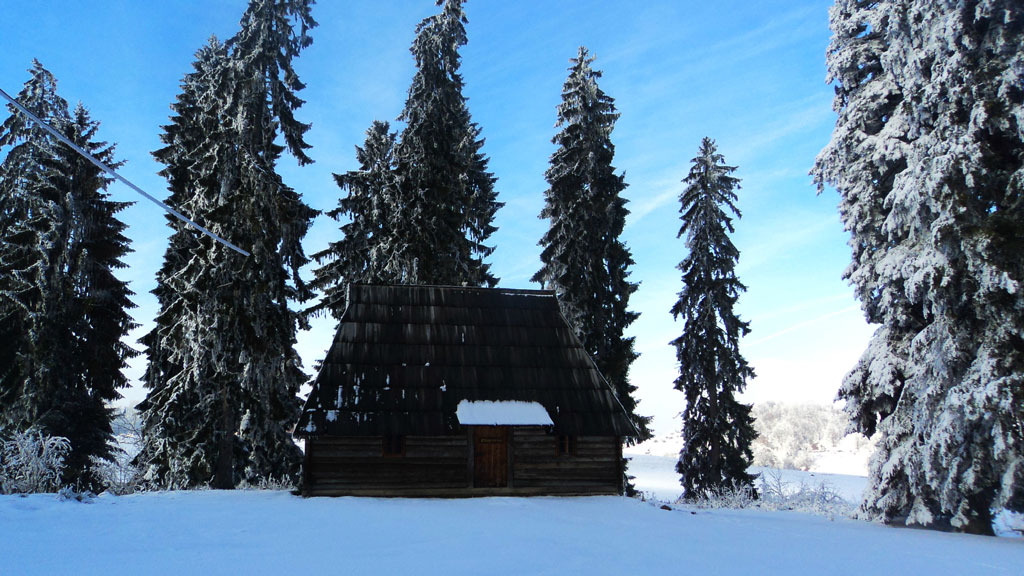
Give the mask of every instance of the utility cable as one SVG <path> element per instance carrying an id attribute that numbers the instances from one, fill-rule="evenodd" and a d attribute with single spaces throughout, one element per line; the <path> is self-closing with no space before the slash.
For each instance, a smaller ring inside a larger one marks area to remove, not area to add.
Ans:
<path id="1" fill-rule="evenodd" d="M 49 133 L 109 175 L 160 207 L 170 214 L 227 247 L 245 256 L 250 256 L 250 253 L 242 249 L 195 222 L 176 210 L 146 192 L 122 176 L 112 169 L 43 121 L 0 88 L 0 95 L 9 102 L 17 109 Z"/>

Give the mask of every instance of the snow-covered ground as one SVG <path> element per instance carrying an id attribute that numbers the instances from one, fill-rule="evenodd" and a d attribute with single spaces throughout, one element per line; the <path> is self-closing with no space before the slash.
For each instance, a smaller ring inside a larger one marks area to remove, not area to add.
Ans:
<path id="1" fill-rule="evenodd" d="M 54 495 L 0 496 L 0 574 L 393 574 L 782 574 L 899 574 L 904 575 L 1021 574 L 1024 567 L 1024 542 L 1018 539 L 991 538 L 886 527 L 863 522 L 793 513 L 752 510 L 663 510 L 649 503 L 619 497 L 434 499 L 300 498 L 285 492 L 233 491 L 197 491 L 97 497 L 90 504 L 58 500 Z M 643 456 L 632 461 L 639 488 L 651 493 L 670 494 L 671 458 Z M 856 482 L 834 478 L 837 489 L 857 491 Z"/>

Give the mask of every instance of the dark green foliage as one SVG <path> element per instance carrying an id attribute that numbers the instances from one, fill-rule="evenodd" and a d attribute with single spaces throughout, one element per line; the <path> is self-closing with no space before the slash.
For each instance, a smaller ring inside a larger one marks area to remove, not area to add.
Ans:
<path id="1" fill-rule="evenodd" d="M 223 276 L 224 261 L 238 259 L 193 232 L 168 217 L 169 224 L 174 228 L 154 292 L 161 306 L 154 329 L 141 339 L 149 359 L 144 379 L 149 394 L 139 407 L 143 422 L 144 444 L 137 461 L 146 466 L 149 480 L 166 487 L 184 487 L 211 481 L 221 442 L 229 443 L 228 455 L 234 454 L 234 425 L 221 429 L 214 424 L 232 416 L 239 401 L 233 372 L 217 369 L 216 360 L 224 364 L 223 356 L 215 351 L 218 330 L 210 330 L 211 316 L 217 312 L 216 293 L 211 294 L 209 279 Z M 167 166 L 161 173 L 168 181 L 171 194 L 166 203 L 210 226 L 214 218 L 227 219 L 226 201 L 219 199 L 221 168 L 232 165 L 230 130 L 219 122 L 212 93 L 227 80 L 227 50 L 214 38 L 197 53 L 194 72 L 184 77 L 183 90 L 172 108 L 176 114 L 160 139 L 168 146 L 154 153 L 155 158 Z M 227 473 L 230 483 L 233 471 Z"/>
<path id="2" fill-rule="evenodd" d="M 263 160 L 272 163 L 280 156 L 281 148 L 272 144 L 278 128 L 283 136 L 289 151 L 302 166 L 313 162 L 304 152 L 311 147 L 303 139 L 311 124 L 298 122 L 293 113 L 305 102 L 296 95 L 306 86 L 300 80 L 292 65 L 292 60 L 313 43 L 309 31 L 318 25 L 310 14 L 314 0 L 251 0 L 241 20 L 241 30 L 225 43 L 232 56 L 232 70 L 237 74 L 229 89 L 231 97 L 243 99 L 230 102 L 231 106 L 244 108 L 249 118 L 241 121 L 240 136 L 251 138 L 250 151 L 255 154 L 264 154 Z M 245 121 L 264 121 L 268 124 L 245 124 Z M 268 125 L 274 118 L 277 122 L 275 127 Z"/>
<path id="3" fill-rule="evenodd" d="M 296 478 L 301 456 L 288 431 L 299 416 L 298 388 L 306 378 L 294 347 L 296 331 L 305 322 L 288 302 L 308 300 L 310 293 L 298 273 L 307 260 L 300 244 L 315 214 L 277 174 L 274 166 L 285 148 L 274 143 L 280 131 L 290 152 L 302 164 L 310 162 L 303 137 L 309 126 L 295 121 L 293 111 L 303 103 L 294 93 L 303 87 L 291 66 L 291 59 L 312 42 L 306 32 L 316 25 L 309 13 L 311 1 L 280 2 L 253 0 L 242 19 L 242 30 L 223 46 L 213 40 L 197 54 L 196 71 L 185 77 L 172 121 L 161 138 L 167 146 L 153 155 L 164 164 L 171 194 L 168 202 L 252 254 L 244 258 L 206 238 L 182 230 L 173 234 L 155 290 L 162 306 L 154 330 L 144 338 L 149 360 L 145 382 L 150 391 L 141 406 L 145 439 L 138 461 L 146 466 L 150 480 L 160 485 L 233 487 L 240 482 L 271 478 Z"/>
<path id="4" fill-rule="evenodd" d="M 650 418 L 636 415 L 635 388 L 628 380 L 629 365 L 639 356 L 633 350 L 634 337 L 623 338 L 624 331 L 639 315 L 627 310 L 630 295 L 637 290 L 637 284 L 629 281 L 628 267 L 634 263 L 627 247 L 619 240 L 628 211 L 620 194 L 626 187 L 623 176 L 616 175 L 612 164 L 614 149 L 610 136 L 618 116 L 613 101 L 596 84 L 602 72 L 593 70 L 587 50 L 581 47 L 577 57 L 571 60 L 570 74 L 564 85 L 557 125 L 561 129 L 552 141 L 559 147 L 552 156 L 545 176 L 550 187 L 545 193 L 546 203 L 540 217 L 550 220 L 550 229 L 541 239 L 543 267 L 531 279 L 557 292 L 563 313 L 610 384 L 636 427 L 639 442 L 650 437 L 647 425 Z"/>
<path id="5" fill-rule="evenodd" d="M 483 244 L 496 229 L 492 224 L 495 213 L 502 206 L 494 189 L 495 178 L 487 169 L 488 160 L 481 151 L 483 144 L 479 128 L 471 119 L 464 96 L 458 49 L 467 43 L 463 0 L 437 0 L 442 9 L 440 14 L 424 19 L 418 26 L 411 50 L 417 67 L 400 120 L 406 123 L 395 153 L 402 199 L 394 208 L 406 214 L 406 227 L 402 232 L 401 253 L 392 255 L 393 265 L 406 283 L 445 285 L 494 286 L 497 280 L 483 261 L 494 249 Z"/>
<path id="6" fill-rule="evenodd" d="M 10 427 L 23 425 L 28 418 L 22 407 L 15 410 L 15 403 L 23 403 L 25 381 L 28 375 L 32 341 L 29 331 L 38 315 L 41 305 L 46 253 L 42 239 L 55 224 L 55 208 L 31 191 L 44 180 L 44 164 L 54 146 L 54 139 L 41 128 L 10 107 L 10 115 L 0 127 L 0 147 L 11 147 L 0 166 L 0 330 L 5 346 L 0 347 L 0 424 Z M 56 94 L 56 79 L 37 62 L 33 62 L 31 77 L 17 97 L 18 101 L 40 118 L 59 128 L 65 127 L 69 121 L 67 103 Z"/>
<path id="7" fill-rule="evenodd" d="M 677 467 L 686 498 L 695 499 L 734 489 L 751 488 L 754 477 L 746 472 L 752 462 L 751 444 L 756 437 L 750 406 L 738 402 L 735 395 L 743 391 L 746 381 L 755 374 L 739 352 L 739 339 L 749 332 L 749 323 L 741 321 L 732 310 L 745 287 L 735 275 L 735 266 L 740 254 L 727 235 L 733 232 L 732 218 L 726 210 L 739 217 L 735 204 L 739 180 L 731 176 L 736 167 L 727 166 L 712 140 L 705 138 L 684 182 L 688 185 L 680 197 L 682 225 L 677 237 L 686 236 L 688 254 L 677 267 L 682 271 L 683 289 L 671 311 L 675 319 L 682 317 L 685 323 L 683 334 L 673 341 L 681 371 L 674 385 L 687 396 L 682 428 L 684 444 Z"/>
<path id="8" fill-rule="evenodd" d="M 479 128 L 471 119 L 464 96 L 458 49 L 467 43 L 463 0 L 438 1 L 442 13 L 424 19 L 418 26 L 411 50 L 417 67 L 400 120 L 407 124 L 398 138 L 385 122 L 373 122 L 363 147 L 356 147 L 359 169 L 335 176 L 338 186 L 349 193 L 329 215 L 336 220 L 348 219 L 341 227 L 342 239 L 313 255 L 319 265 L 311 287 L 324 291 L 324 299 L 309 311 L 329 310 L 336 318 L 344 311 L 346 283 L 413 284 L 491 286 L 498 283 L 483 260 L 494 251 L 484 243 L 496 229 L 491 223 L 501 204 L 494 189 L 495 178 L 488 170 Z"/>
<path id="9" fill-rule="evenodd" d="M 337 221 L 348 215 L 349 221 L 341 226 L 342 238 L 312 256 L 322 266 L 315 270 L 311 288 L 324 291 L 324 299 L 310 311 L 326 309 L 339 318 L 345 306 L 345 287 L 347 283 L 382 284 L 402 284 L 408 281 L 402 263 L 407 261 L 407 240 L 401 232 L 408 229 L 406 211 L 400 209 L 400 192 L 395 164 L 396 133 L 391 132 L 388 122 L 375 121 L 369 130 L 363 147 L 355 147 L 360 169 L 334 175 L 338 186 L 349 192 L 346 197 L 339 199 L 338 207 L 327 215 Z"/>
<path id="10" fill-rule="evenodd" d="M 118 389 L 128 385 L 121 371 L 135 352 L 120 341 L 134 325 L 126 310 L 133 307 L 127 285 L 114 275 L 129 250 L 124 225 L 115 216 L 128 204 L 109 201 L 104 191 L 111 181 L 100 169 L 15 111 L 0 129 L 0 145 L 12 145 L 0 171 L 0 186 L 4 206 L 0 250 L 0 312 L 11 343 L 1 355 L 0 422 L 17 430 L 35 429 L 47 435 L 68 438 L 71 448 L 62 482 L 86 489 L 101 490 L 93 468 L 93 459 L 110 459 L 114 450 L 108 403 L 121 397 Z M 98 126 L 81 104 L 70 114 L 66 102 L 56 94 L 56 79 L 35 61 L 31 79 L 17 98 L 30 110 L 108 166 L 116 166 L 112 146 L 94 140 Z"/>

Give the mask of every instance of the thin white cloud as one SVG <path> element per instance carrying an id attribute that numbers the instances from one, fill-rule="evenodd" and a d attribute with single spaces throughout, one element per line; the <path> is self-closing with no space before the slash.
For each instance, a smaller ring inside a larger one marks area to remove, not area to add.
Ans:
<path id="1" fill-rule="evenodd" d="M 853 296 L 849 293 L 844 292 L 818 298 L 802 301 L 798 304 L 774 310 L 765 311 L 758 314 L 758 320 L 761 321 L 782 317 L 790 317 L 799 312 L 819 307 L 825 305 L 851 300 Z"/>
<path id="2" fill-rule="evenodd" d="M 809 320 L 795 324 L 753 341 L 743 343 L 744 348 L 748 349 L 759 344 L 773 340 L 782 336 L 793 332 L 825 321 L 850 312 L 860 310 L 859 305 L 852 305 L 836 311 L 830 312 Z"/>
<path id="3" fill-rule="evenodd" d="M 778 119 L 771 123 L 762 131 L 739 138 L 729 139 L 735 143 L 728 148 L 729 156 L 742 164 L 768 151 L 776 152 L 782 139 L 798 134 L 807 133 L 822 125 L 834 122 L 834 114 L 830 102 L 821 100 L 816 94 L 788 107 L 788 110 L 775 110 Z"/>
<path id="4" fill-rule="evenodd" d="M 647 198 L 640 201 L 632 200 L 629 206 L 630 212 L 624 230 L 627 230 L 641 220 L 646 216 L 678 198 L 680 191 L 674 186 L 651 198 Z"/>

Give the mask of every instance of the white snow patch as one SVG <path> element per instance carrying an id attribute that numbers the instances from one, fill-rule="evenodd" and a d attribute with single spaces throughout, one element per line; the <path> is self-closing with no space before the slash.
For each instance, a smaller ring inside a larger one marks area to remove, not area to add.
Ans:
<path id="1" fill-rule="evenodd" d="M 550 426 L 554 424 L 545 408 L 537 402 L 511 401 L 474 401 L 462 400 L 458 405 L 456 413 L 459 423 L 463 425 L 531 425 Z"/>

